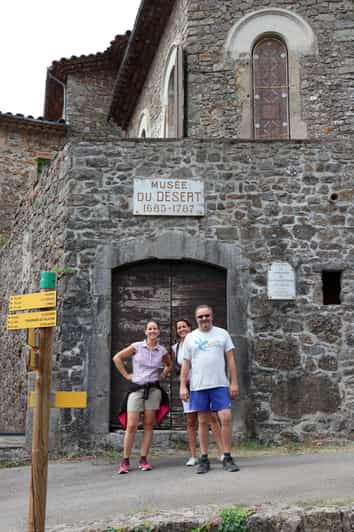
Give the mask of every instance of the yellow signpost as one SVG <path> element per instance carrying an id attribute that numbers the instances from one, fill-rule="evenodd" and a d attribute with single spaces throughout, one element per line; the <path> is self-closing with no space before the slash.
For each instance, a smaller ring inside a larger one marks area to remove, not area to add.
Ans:
<path id="1" fill-rule="evenodd" d="M 53 291 L 35 293 L 31 294 L 16 295 L 10 296 L 9 305 L 9 311 L 15 311 L 33 309 L 47 308 L 56 307 L 56 291 L 51 290 Z"/>
<path id="2" fill-rule="evenodd" d="M 9 306 L 10 313 L 7 319 L 7 330 L 28 329 L 27 338 L 27 343 L 31 348 L 31 352 L 28 367 L 37 371 L 35 391 L 30 393 L 30 406 L 34 408 L 32 440 L 32 461 L 28 532 L 44 532 L 45 526 L 48 460 L 48 444 L 51 398 L 54 397 L 53 406 L 57 408 L 87 408 L 87 392 L 58 392 L 50 394 L 52 350 L 54 339 L 54 333 L 57 320 L 56 305 L 56 274 L 52 272 L 42 272 L 40 283 L 41 292 L 32 294 L 16 295 L 10 297 Z M 38 312 L 14 312 L 32 309 L 46 309 Z M 39 335 L 35 330 L 40 328 Z"/>
<path id="3" fill-rule="evenodd" d="M 33 328 L 31 328 L 27 330 L 27 337 L 26 341 L 27 345 L 31 347 L 32 348 L 39 348 L 39 335 L 36 333 L 40 332 L 35 330 L 37 329 Z"/>
<path id="4" fill-rule="evenodd" d="M 56 327 L 56 319 L 57 315 L 55 310 L 48 310 L 50 311 L 34 312 L 13 314 L 9 314 L 7 320 L 7 330 L 14 330 L 32 328 L 37 328 Z"/>
<path id="5" fill-rule="evenodd" d="M 52 395 L 52 402 L 51 406 L 54 408 L 87 408 L 87 392 L 67 392 L 61 391 L 59 392 L 54 392 Z M 33 408 L 35 401 L 35 392 L 30 392 L 30 403 L 29 401 L 30 408 Z"/>

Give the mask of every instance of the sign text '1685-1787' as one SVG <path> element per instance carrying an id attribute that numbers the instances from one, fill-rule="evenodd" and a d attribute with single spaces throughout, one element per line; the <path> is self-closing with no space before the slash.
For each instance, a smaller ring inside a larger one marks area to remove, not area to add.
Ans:
<path id="1" fill-rule="evenodd" d="M 204 199 L 204 182 L 199 180 L 169 179 L 134 179 L 134 215 L 167 216 L 204 216 L 205 212 Z"/>

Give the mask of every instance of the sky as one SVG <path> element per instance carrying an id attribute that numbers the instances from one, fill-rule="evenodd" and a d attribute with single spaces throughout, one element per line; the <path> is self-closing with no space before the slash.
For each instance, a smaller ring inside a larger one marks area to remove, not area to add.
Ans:
<path id="1" fill-rule="evenodd" d="M 1 0 L 0 60 L 1 72 L 0 99 L 0 112 L 22 113 L 26 116 L 31 115 L 36 118 L 43 115 L 46 70 L 54 60 L 104 51 L 117 34 L 123 34 L 133 27 L 140 0 L 60 0 L 59 2 L 51 0 Z"/>

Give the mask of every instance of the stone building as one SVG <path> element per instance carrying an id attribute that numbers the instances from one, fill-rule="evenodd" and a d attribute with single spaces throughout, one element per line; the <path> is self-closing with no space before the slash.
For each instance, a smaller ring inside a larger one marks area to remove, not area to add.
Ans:
<path id="1" fill-rule="evenodd" d="M 354 115 L 354 10 L 352 0 L 268 0 L 142 0 L 132 33 L 116 37 L 105 53 L 54 62 L 48 73 L 44 121 L 58 136 L 55 155 L 50 166 L 31 184 L 27 177 L 26 191 L 12 224 L 12 234 L 0 254 L 0 282 L 2 303 L 0 361 L 4 380 L 0 392 L 0 432 L 23 432 L 30 417 L 27 405 L 26 378 L 20 362 L 24 333 L 7 333 L 5 327 L 8 295 L 38 290 L 39 271 L 54 268 L 59 271 L 57 336 L 53 361 L 53 388 L 88 391 L 88 409 L 52 410 L 52 442 L 58 448 L 76 448 L 100 444 L 117 431 L 116 412 L 125 385 L 111 366 L 112 353 L 137 338 L 145 320 L 152 316 L 162 321 L 162 343 L 172 343 L 172 321 L 181 315 L 192 317 L 195 304 L 208 301 L 215 309 L 216 323 L 227 327 L 235 341 L 242 396 L 234 404 L 234 432 L 240 438 L 252 437 L 273 441 L 334 436 L 351 437 L 354 430 L 354 356 L 353 311 L 354 266 L 353 145 Z M 168 435 L 183 428 L 175 382 L 171 382 L 172 413 L 161 430 Z M 15 163 L 21 159 L 23 172 L 27 155 L 21 143 L 12 153 L 13 180 L 20 180 Z M 65 116 L 65 125 L 51 126 Z"/>

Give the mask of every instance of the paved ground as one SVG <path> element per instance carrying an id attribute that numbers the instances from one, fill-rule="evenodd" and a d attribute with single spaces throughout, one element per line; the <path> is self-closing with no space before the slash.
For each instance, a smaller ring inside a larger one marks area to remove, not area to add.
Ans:
<path id="1" fill-rule="evenodd" d="M 197 505 L 220 504 L 239 504 L 252 505 L 266 503 L 310 503 L 335 501 L 346 502 L 354 500 L 354 449 L 315 453 L 248 457 L 237 460 L 242 470 L 237 473 L 225 473 L 215 459 L 212 463 L 212 470 L 206 475 L 196 475 L 194 468 L 184 467 L 184 455 L 157 456 L 153 458 L 154 470 L 144 473 L 135 468 L 127 475 L 118 476 L 116 464 L 110 459 L 99 459 L 76 462 L 51 463 L 49 467 L 47 512 L 48 530 L 58 524 L 118 519 L 125 515 L 131 515 L 136 512 L 151 511 L 193 507 Z M 24 532 L 26 528 L 30 467 L 0 469 L 0 532 Z"/>

